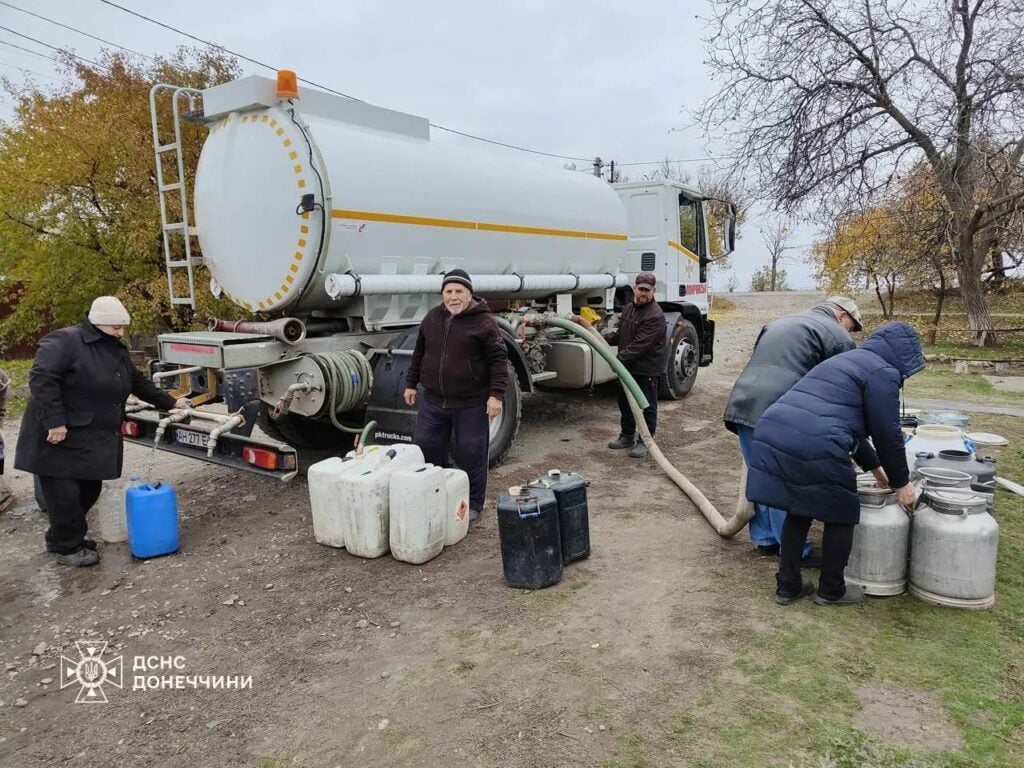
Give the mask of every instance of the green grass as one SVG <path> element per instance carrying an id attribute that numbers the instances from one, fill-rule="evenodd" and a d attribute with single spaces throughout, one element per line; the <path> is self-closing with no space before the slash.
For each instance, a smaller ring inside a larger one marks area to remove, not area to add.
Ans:
<path id="1" fill-rule="evenodd" d="M 14 394 L 28 385 L 28 375 L 33 362 L 30 358 L 22 360 L 5 360 L 0 365 L 11 378 L 11 390 L 8 397 L 7 406 L 7 414 L 8 418 L 20 417 L 24 410 L 28 398 Z"/>
<path id="2" fill-rule="evenodd" d="M 1024 765 L 1024 500 L 1000 490 L 996 504 L 1000 535 L 996 608 L 976 613 L 928 606 L 908 595 L 872 601 L 862 608 L 825 610 L 806 601 L 787 608 L 746 605 L 766 617 L 767 627 L 751 634 L 737 659 L 696 704 L 677 715 L 671 739 L 691 767 L 744 768 L 791 766 L 798 768 L 1000 768 Z M 963 740 L 963 748 L 950 752 L 931 752 L 883 742 L 855 728 L 854 720 L 861 708 L 856 692 L 863 686 L 894 686 L 933 694 Z M 1024 481 L 1024 420 L 993 416 L 974 416 L 972 428 L 998 431 L 1012 440 L 999 458 L 1003 475 Z M 737 589 L 737 602 L 766 601 L 766 589 L 756 595 Z M 639 753 L 622 747 L 622 766 Z"/>
<path id="3" fill-rule="evenodd" d="M 650 765 L 646 757 L 643 737 L 638 734 L 630 733 L 619 737 L 619 755 L 618 759 L 603 763 L 601 768 L 646 768 Z"/>
<path id="4" fill-rule="evenodd" d="M 948 369 L 930 367 L 908 379 L 904 386 L 904 395 L 909 398 L 925 398 L 968 401 L 981 404 L 1024 405 L 1024 393 L 998 391 L 980 374 L 958 374 Z"/>
<path id="5" fill-rule="evenodd" d="M 946 356 L 952 358 L 965 358 L 975 360 L 999 360 L 1024 359 L 1024 339 L 1016 338 L 1009 338 L 1000 342 L 998 346 L 981 348 L 975 346 L 949 341 L 943 341 L 933 345 L 925 346 L 924 351 L 926 355 L 934 354 Z"/>

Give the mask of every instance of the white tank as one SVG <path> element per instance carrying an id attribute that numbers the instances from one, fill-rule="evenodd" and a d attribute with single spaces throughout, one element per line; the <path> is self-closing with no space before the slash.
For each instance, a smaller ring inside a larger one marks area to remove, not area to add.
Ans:
<path id="1" fill-rule="evenodd" d="M 451 546 L 462 540 L 468 534 L 469 520 L 469 498 L 470 486 L 467 473 L 457 468 L 447 468 L 445 472 L 445 483 L 446 487 L 445 506 L 446 532 L 444 546 Z"/>
<path id="2" fill-rule="evenodd" d="M 407 468 L 396 470 L 392 476 L 390 499 L 390 546 L 393 557 L 398 560 L 415 564 L 422 564 L 437 556 L 442 551 L 446 538 L 446 474 L 443 468 L 431 465 L 415 469 Z"/>
<path id="3" fill-rule="evenodd" d="M 948 425 L 928 424 L 921 424 L 915 429 L 915 433 L 905 444 L 905 450 L 909 469 L 913 472 L 916 464 L 918 452 L 930 452 L 936 455 L 942 450 L 964 450 L 963 432 L 957 427 Z"/>
<path id="4" fill-rule="evenodd" d="M 358 275 L 429 275 L 459 266 L 474 275 L 615 273 L 625 260 L 626 213 L 612 186 L 589 174 L 553 168 L 519 157 L 432 138 L 428 120 L 309 89 L 301 90 L 294 121 L 287 103 L 276 100 L 274 80 L 252 76 L 204 91 L 204 112 L 211 125 L 196 172 L 194 201 L 195 219 L 204 258 L 218 286 L 236 303 L 254 311 L 361 313 L 373 309 L 361 299 L 332 302 L 324 289 L 324 274 L 352 272 Z M 413 319 L 424 298 L 413 294 L 392 310 Z M 308 193 L 328 209 L 296 214 L 301 196 Z M 326 233 L 321 231 L 325 212 L 331 223 Z"/>
<path id="5" fill-rule="evenodd" d="M 347 471 L 337 482 L 337 503 L 340 509 L 345 547 L 350 554 L 365 558 L 377 558 L 388 552 L 390 532 L 390 486 L 393 472 L 400 468 L 414 468 L 423 466 L 423 454 L 417 445 L 397 445 L 393 446 L 383 446 L 384 450 L 370 452 L 359 468 Z"/>

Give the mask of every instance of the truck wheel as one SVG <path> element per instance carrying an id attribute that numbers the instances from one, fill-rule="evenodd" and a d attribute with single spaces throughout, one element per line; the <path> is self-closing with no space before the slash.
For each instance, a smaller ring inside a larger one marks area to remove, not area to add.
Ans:
<path id="1" fill-rule="evenodd" d="M 508 385 L 504 397 L 502 414 L 490 420 L 489 461 L 489 467 L 493 468 L 501 464 L 514 443 L 521 422 L 521 390 L 519 381 L 513 366 L 508 364 Z"/>
<path id="2" fill-rule="evenodd" d="M 696 380 L 700 358 L 699 339 L 696 330 L 690 321 L 681 318 L 677 322 L 669 344 L 669 351 L 666 374 L 661 377 L 659 395 L 661 399 L 672 400 L 680 399 L 689 394 Z"/>
<path id="3" fill-rule="evenodd" d="M 278 420 L 272 420 L 262 407 L 258 419 L 258 426 L 271 438 L 288 444 L 297 450 L 298 474 L 304 476 L 309 466 L 317 462 L 333 456 L 341 456 L 353 448 L 355 435 L 338 430 L 331 424 L 287 413 Z"/>

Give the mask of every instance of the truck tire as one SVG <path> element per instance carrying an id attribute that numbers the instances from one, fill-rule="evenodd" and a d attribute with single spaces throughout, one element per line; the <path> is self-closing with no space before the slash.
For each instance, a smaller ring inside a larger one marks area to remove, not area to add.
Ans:
<path id="1" fill-rule="evenodd" d="M 521 418 L 521 389 L 519 381 L 513 366 L 508 364 L 508 385 L 505 393 L 502 412 L 498 417 L 490 420 L 489 469 L 500 465 L 513 445 L 519 429 Z"/>
<path id="2" fill-rule="evenodd" d="M 272 420 L 262 407 L 258 419 L 258 426 L 271 438 L 286 443 L 296 449 L 298 474 L 304 477 L 309 466 L 317 462 L 333 456 L 341 456 L 353 448 L 355 435 L 338 430 L 331 424 L 287 413 L 278 420 Z"/>
<path id="3" fill-rule="evenodd" d="M 671 400 L 678 400 L 689 394 L 696 380 L 700 358 L 700 345 L 698 333 L 691 322 L 681 318 L 677 322 L 669 343 L 668 358 L 666 372 L 661 378 L 659 388 L 660 399 Z"/>

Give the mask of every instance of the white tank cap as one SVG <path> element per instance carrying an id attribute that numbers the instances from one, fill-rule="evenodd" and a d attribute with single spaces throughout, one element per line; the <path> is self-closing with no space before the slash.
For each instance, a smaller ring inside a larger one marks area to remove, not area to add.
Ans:
<path id="1" fill-rule="evenodd" d="M 548 475 L 552 477 L 560 476 L 562 473 L 560 469 L 551 469 L 548 471 Z"/>
<path id="2" fill-rule="evenodd" d="M 510 496 L 517 496 L 521 494 L 522 490 L 522 486 L 511 486 L 508 490 Z"/>

